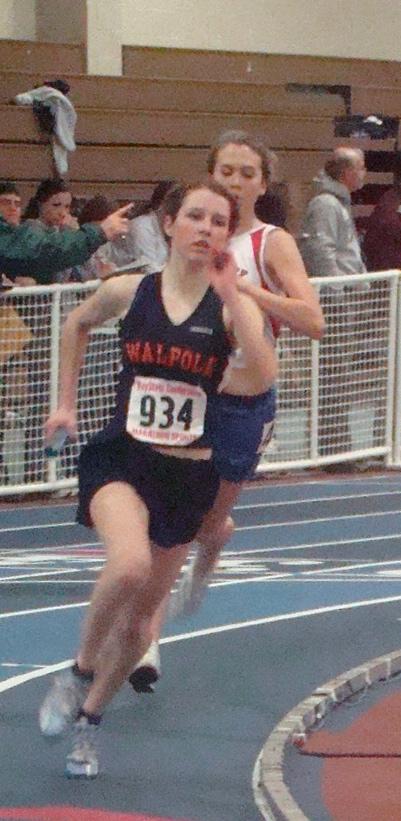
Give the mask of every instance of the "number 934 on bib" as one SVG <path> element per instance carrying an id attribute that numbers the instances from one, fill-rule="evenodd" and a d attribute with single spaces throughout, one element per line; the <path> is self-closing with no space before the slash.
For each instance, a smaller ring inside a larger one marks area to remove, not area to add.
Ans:
<path id="1" fill-rule="evenodd" d="M 201 387 L 183 382 L 149 377 L 137 376 L 131 389 L 127 418 L 126 429 L 128 433 L 136 439 L 144 442 L 161 445 L 186 446 L 194 442 L 203 435 L 207 400 L 207 396 Z"/>

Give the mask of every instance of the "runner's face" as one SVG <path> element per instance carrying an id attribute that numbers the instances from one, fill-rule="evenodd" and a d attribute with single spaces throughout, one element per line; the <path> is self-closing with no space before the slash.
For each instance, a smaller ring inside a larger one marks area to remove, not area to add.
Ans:
<path id="1" fill-rule="evenodd" d="M 253 210 L 257 200 L 266 190 L 266 184 L 262 176 L 262 164 L 261 157 L 247 145 L 232 144 L 230 143 L 219 150 L 212 177 L 227 189 L 237 200 L 241 212 Z"/>
<path id="2" fill-rule="evenodd" d="M 173 250 L 190 261 L 205 264 L 209 263 L 212 251 L 222 251 L 226 246 L 229 236 L 230 204 L 224 197 L 205 188 L 201 188 L 189 192 L 185 198 L 174 221 L 170 216 L 166 216 L 164 228 L 167 234 L 171 237 Z"/>
<path id="3" fill-rule="evenodd" d="M 40 218 L 46 225 L 59 227 L 64 224 L 65 221 L 70 214 L 71 208 L 72 196 L 70 192 L 62 192 L 53 195 L 45 202 L 40 204 L 39 209 Z"/>

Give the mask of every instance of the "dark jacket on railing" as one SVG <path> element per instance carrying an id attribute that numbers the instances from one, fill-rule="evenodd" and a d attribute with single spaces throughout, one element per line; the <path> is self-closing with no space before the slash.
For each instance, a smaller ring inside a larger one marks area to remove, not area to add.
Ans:
<path id="1" fill-rule="evenodd" d="M 49 284 L 53 279 L 52 275 L 69 267 L 83 264 L 107 239 L 101 228 L 93 224 L 84 225 L 78 230 L 67 230 L 57 233 L 39 232 L 29 225 L 13 226 L 0 217 L 0 271 L 12 279 L 18 276 L 31 276 L 40 284 Z"/>

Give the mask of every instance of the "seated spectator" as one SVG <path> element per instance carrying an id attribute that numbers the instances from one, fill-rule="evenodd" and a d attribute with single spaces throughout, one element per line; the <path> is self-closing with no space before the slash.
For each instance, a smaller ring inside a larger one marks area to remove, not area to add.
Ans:
<path id="1" fill-rule="evenodd" d="M 78 222 L 80 226 L 89 223 L 99 224 L 113 212 L 114 206 L 105 196 L 97 195 L 87 201 L 81 210 L 78 217 Z M 112 274 L 116 267 L 115 263 L 104 260 L 103 249 L 98 249 L 89 259 L 88 261 L 76 269 L 80 277 L 80 281 L 86 281 L 99 278 L 100 279 L 106 278 Z"/>
<path id="2" fill-rule="evenodd" d="M 6 181 L 7 182 L 0 182 L 0 215 L 10 224 L 15 225 L 19 225 L 21 217 L 21 208 L 22 206 L 20 194 L 15 183 Z"/>
<path id="3" fill-rule="evenodd" d="M 0 215 L 9 225 L 18 226 L 21 220 L 21 215 L 22 203 L 20 195 L 16 185 L 14 182 L 5 181 L 0 183 Z M 34 279 L 30 277 L 15 277 L 14 284 L 20 286 L 34 284 Z M 5 287 L 10 286 L 13 284 L 2 272 L 1 277 L 1 282 Z"/>
<path id="4" fill-rule="evenodd" d="M 377 271 L 401 268 L 401 153 L 397 158 L 397 163 L 394 173 L 394 185 L 382 196 L 368 220 L 367 227 L 363 242 L 363 250 L 368 271 Z"/>
<path id="5" fill-rule="evenodd" d="M 46 179 L 40 183 L 36 192 L 29 202 L 24 214 L 23 219 L 39 229 L 47 231 L 58 231 L 66 229 L 78 229 L 78 221 L 71 215 L 72 196 L 67 183 L 61 179 Z M 71 267 L 57 273 L 52 281 L 59 282 L 75 281 L 74 271 Z"/>
<path id="6" fill-rule="evenodd" d="M 31 339 L 31 333 L 29 328 L 13 305 L 9 303 L 0 304 L 0 445 L 4 445 L 4 437 L 6 425 L 14 431 L 14 423 L 20 423 L 26 403 L 26 385 L 27 377 L 26 368 L 21 358 L 24 348 Z M 16 185 L 12 182 L 0 182 L 0 217 L 10 225 L 19 226 L 21 217 L 21 198 Z M 18 472 L 18 463 L 13 461 L 11 472 L 1 446 L 0 451 L 0 466 L 2 470 L 4 483 L 13 482 Z M 6 287 L 15 284 L 21 286 L 34 284 L 34 280 L 29 277 L 16 277 L 13 283 L 2 273 L 0 279 L 2 285 Z M 13 453 L 13 460 L 17 454 Z"/>
<path id="7" fill-rule="evenodd" d="M 125 237 L 107 244 L 102 250 L 102 259 L 115 263 L 118 268 L 128 265 L 134 261 L 139 262 L 145 266 L 147 273 L 159 272 L 166 262 L 168 251 L 168 243 L 161 226 L 160 215 L 160 208 L 167 193 L 177 182 L 172 179 L 166 179 L 157 184 L 150 200 L 141 213 L 129 222 L 129 227 Z"/>
<path id="8" fill-rule="evenodd" d="M 76 231 L 68 231 L 52 233 L 39 231 L 28 222 L 21 225 L 10 225 L 0 213 L 0 272 L 4 271 L 9 279 L 14 280 L 16 276 L 28 275 L 34 277 L 37 284 L 47 284 L 52 281 L 53 275 L 69 265 L 79 265 L 86 261 L 100 246 L 127 232 L 128 228 L 128 219 L 126 215 L 133 205 L 128 204 L 114 212 L 99 225 L 86 224 Z"/>

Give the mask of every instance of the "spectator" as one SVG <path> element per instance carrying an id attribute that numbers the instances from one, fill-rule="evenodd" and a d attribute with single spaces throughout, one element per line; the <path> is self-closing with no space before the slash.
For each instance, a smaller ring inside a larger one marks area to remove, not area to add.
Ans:
<path id="1" fill-rule="evenodd" d="M 363 152 L 358 149 L 340 147 L 334 150 L 317 180 L 318 192 L 309 202 L 304 219 L 299 245 L 309 275 L 337 277 L 344 275 L 362 273 L 366 271 L 351 212 L 351 193 L 362 187 L 366 171 Z M 345 300 L 345 284 L 338 283 L 329 285 L 321 290 L 321 300 L 326 322 L 326 333 L 321 343 L 319 382 L 320 386 L 319 403 L 319 448 L 321 456 L 338 452 L 339 447 L 346 452 L 351 448 L 351 436 L 349 424 L 349 410 L 352 398 L 351 381 L 356 364 L 358 335 L 357 322 L 361 295 L 357 296 L 357 288 L 353 289 L 355 300 L 350 293 Z M 344 463 L 327 469 L 344 468 Z M 360 339 L 363 344 L 367 339 Z"/>
<path id="2" fill-rule="evenodd" d="M 97 195 L 86 202 L 79 214 L 78 219 L 79 226 L 89 223 L 99 224 L 112 213 L 114 209 L 113 205 L 105 196 Z M 100 279 L 107 278 L 116 268 L 115 263 L 106 261 L 103 258 L 102 249 L 98 249 L 90 258 L 87 262 L 77 268 L 80 281 L 86 281 L 92 279 Z"/>
<path id="3" fill-rule="evenodd" d="M 61 231 L 67 228 L 75 230 L 78 228 L 78 222 L 71 214 L 72 195 L 67 184 L 61 179 L 45 179 L 39 185 L 35 194 L 31 199 L 22 218 L 40 230 L 51 231 Z M 76 280 L 73 268 L 67 268 L 53 277 L 53 281 L 62 282 L 67 282 Z"/>
<path id="4" fill-rule="evenodd" d="M 0 451 L 0 467 L 2 467 L 3 481 L 11 483 L 18 481 L 19 469 L 17 455 L 17 433 L 25 410 L 27 373 L 20 356 L 31 337 L 30 330 L 11 303 L 0 304 Z M 12 182 L 0 182 L 0 217 L 10 225 L 17 227 L 21 218 L 21 198 L 16 185 Z M 3 449 L 4 443 L 4 436 L 6 425 L 14 434 L 12 462 L 9 470 Z M 16 277 L 15 284 L 20 286 L 34 284 L 34 279 L 27 277 Z M 4 286 L 13 285 L 6 276 L 2 274 L 1 279 Z"/>
<path id="5" fill-rule="evenodd" d="M 103 259 L 114 263 L 118 267 L 123 267 L 135 261 L 146 266 L 146 273 L 153 273 L 161 270 L 166 262 L 168 254 L 168 243 L 162 228 L 160 218 L 160 208 L 167 193 L 177 182 L 172 179 L 165 179 L 158 183 L 153 192 L 150 201 L 144 208 L 143 212 L 130 221 L 126 236 L 108 244 L 101 252 Z"/>
<path id="6" fill-rule="evenodd" d="M 274 152 L 270 151 L 269 157 L 270 165 L 270 173 L 269 184 L 263 195 L 259 197 L 255 205 L 255 213 L 258 219 L 267 224 L 273 225 L 287 229 L 288 207 L 288 196 L 285 184 L 278 181 L 278 157 Z"/>
<path id="7" fill-rule="evenodd" d="M 394 173 L 394 185 L 382 196 L 368 220 L 367 227 L 363 243 L 363 250 L 368 270 L 377 271 L 401 268 L 401 153 L 397 155 Z"/>
<path id="8" fill-rule="evenodd" d="M 15 183 L 5 181 L 7 182 L 0 182 L 0 216 L 10 224 L 16 226 L 20 224 L 22 203 L 19 192 Z"/>
<path id="9" fill-rule="evenodd" d="M 318 192 L 308 204 L 301 231 L 299 245 L 308 273 L 313 276 L 336 276 L 366 272 L 366 268 L 363 262 L 359 243 L 351 212 L 351 193 L 362 187 L 366 171 L 363 152 L 358 149 L 342 147 L 335 150 L 317 179 Z M 335 291 L 342 290 L 342 285 L 331 286 Z"/>
<path id="10" fill-rule="evenodd" d="M 262 222 L 274 225 L 278 227 L 287 228 L 287 215 L 288 207 L 285 187 L 282 183 L 272 182 L 264 194 L 257 201 L 255 208 L 256 215 Z"/>
<path id="11" fill-rule="evenodd" d="M 22 200 L 17 187 L 15 183 L 10 181 L 0 182 L 0 217 L 14 227 L 19 226 L 21 219 Z M 17 277 L 14 281 L 16 285 L 29 285 L 34 283 L 33 279 L 29 277 Z M 4 286 L 12 286 L 11 282 L 5 274 L 1 274 L 1 281 Z"/>
<path id="12" fill-rule="evenodd" d="M 119 209 L 108 217 L 99 226 L 86 225 L 76 232 L 50 233 L 38 231 L 28 223 L 18 226 L 10 224 L 0 214 L 0 268 L 11 280 L 20 275 L 29 275 L 35 278 L 36 283 L 45 284 L 51 281 L 52 275 L 70 265 L 78 265 L 84 262 L 102 245 L 127 232 L 128 227 L 127 212 L 132 208 L 130 204 Z M 47 271 L 46 275 L 43 274 L 43 269 Z"/>

